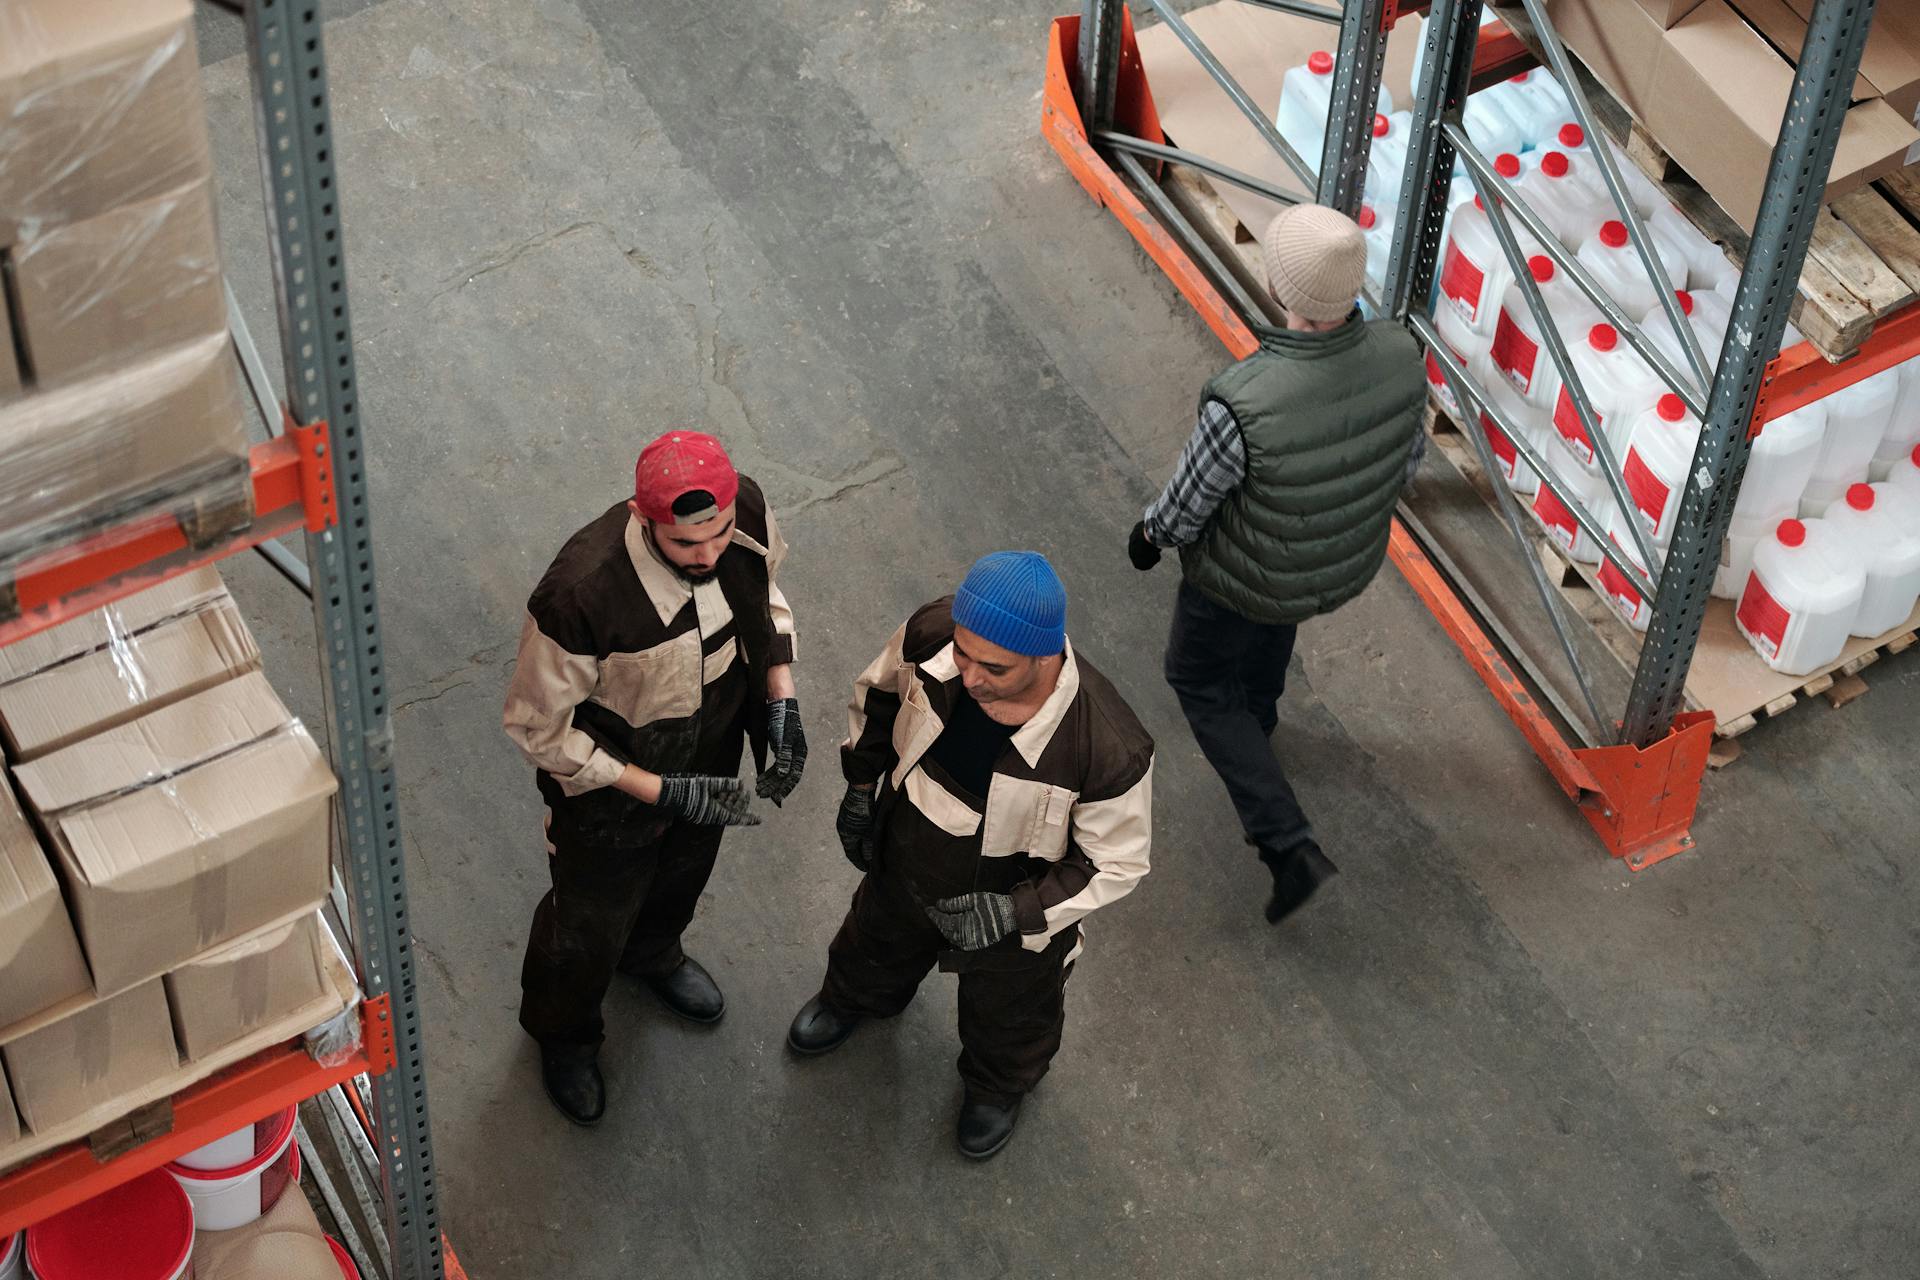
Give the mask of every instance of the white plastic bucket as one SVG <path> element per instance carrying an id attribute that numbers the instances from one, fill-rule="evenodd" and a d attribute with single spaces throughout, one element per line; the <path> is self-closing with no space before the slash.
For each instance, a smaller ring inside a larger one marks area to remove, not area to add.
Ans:
<path id="1" fill-rule="evenodd" d="M 177 1161 L 166 1169 L 183 1188 L 191 1200 L 196 1229 L 204 1231 L 230 1230 L 250 1224 L 271 1208 L 298 1175 L 298 1154 L 294 1146 L 295 1108 L 289 1107 L 254 1128 L 253 1154 L 240 1164 L 211 1169 L 189 1167 Z"/>
<path id="2" fill-rule="evenodd" d="M 17 1232 L 0 1247 L 0 1280 L 20 1280 L 23 1272 L 24 1232 Z"/>
<path id="3" fill-rule="evenodd" d="M 1663 394 L 1653 410 L 1641 415 L 1634 425 L 1622 466 L 1623 480 L 1651 541 L 1663 548 L 1670 541 L 1701 427 L 1676 394 Z"/>
<path id="4" fill-rule="evenodd" d="M 1534 497 L 1531 509 L 1548 534 L 1575 562 L 1593 564 L 1603 559 L 1598 544 L 1580 527 L 1571 510 L 1549 486 L 1543 483 Z M 1606 491 L 1603 479 L 1571 466 L 1554 476 L 1579 499 L 1581 505 L 1598 521 L 1605 515 L 1599 503 Z"/>
<path id="5" fill-rule="evenodd" d="M 1546 347 L 1542 331 L 1517 282 L 1509 285 L 1502 300 L 1489 353 L 1493 364 L 1525 399 L 1548 413 L 1556 402 L 1562 379 Z M 1557 275 L 1553 261 L 1542 254 L 1529 259 L 1529 269 L 1553 322 L 1563 339 L 1586 332 L 1601 318 L 1584 296 Z"/>
<path id="6" fill-rule="evenodd" d="M 1837 659 L 1847 643 L 1864 592 L 1865 576 L 1859 566 L 1846 560 L 1845 548 L 1836 544 L 1823 520 L 1782 520 L 1774 535 L 1760 544 L 1734 614 L 1737 627 L 1768 666 L 1789 675 L 1807 675 Z"/>
<path id="7" fill-rule="evenodd" d="M 1823 398 L 1828 414 L 1828 427 L 1822 450 L 1800 504 L 1802 518 L 1817 518 L 1854 483 L 1865 480 L 1889 426 L 1901 391 L 1901 375 L 1897 366 L 1872 375 Z"/>
<path id="8" fill-rule="evenodd" d="M 28 1228 L 24 1258 L 30 1275 L 40 1280 L 187 1280 L 191 1277 L 194 1228 L 191 1206 L 185 1193 L 164 1170 L 153 1170 Z"/>
<path id="9" fill-rule="evenodd" d="M 1860 608 L 1851 628 L 1854 635 L 1874 638 L 1905 624 L 1920 599 L 1920 527 L 1909 523 L 1910 510 L 1897 491 L 1889 492 L 1886 485 L 1855 484 L 1841 500 L 1829 507 L 1825 520 L 1848 559 L 1864 567 L 1865 581 Z"/>

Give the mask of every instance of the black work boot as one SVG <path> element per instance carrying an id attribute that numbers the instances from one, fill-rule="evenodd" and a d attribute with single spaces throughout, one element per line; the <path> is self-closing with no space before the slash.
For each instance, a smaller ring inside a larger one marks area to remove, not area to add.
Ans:
<path id="1" fill-rule="evenodd" d="M 1273 876 L 1273 893 L 1264 911 L 1267 922 L 1276 924 L 1305 904 L 1324 883 L 1338 873 L 1338 869 L 1322 852 L 1316 842 L 1309 837 L 1280 852 L 1259 847 L 1259 856 Z"/>
<path id="2" fill-rule="evenodd" d="M 1007 1145 L 1013 1135 L 1021 1105 L 1020 1099 L 1005 1105 L 977 1100 L 970 1095 L 963 1102 L 957 1119 L 956 1138 L 961 1153 L 969 1159 L 984 1160 L 992 1157 Z"/>
<path id="3" fill-rule="evenodd" d="M 816 996 L 798 1012 L 789 1030 L 787 1041 L 792 1051 L 805 1056 L 825 1055 L 843 1044 L 863 1019 L 861 1015 L 840 1013 Z"/>
<path id="4" fill-rule="evenodd" d="M 699 963 L 689 957 L 668 973 L 656 975 L 639 975 L 640 981 L 656 994 L 671 1011 L 692 1022 L 707 1025 L 719 1022 L 725 1011 L 724 996 L 711 976 Z"/>
<path id="5" fill-rule="evenodd" d="M 558 1110 L 575 1124 L 585 1127 L 596 1126 L 604 1114 L 606 1103 L 605 1085 L 597 1064 L 597 1047 L 557 1044 L 541 1046 L 543 1083 L 550 1099 Z"/>

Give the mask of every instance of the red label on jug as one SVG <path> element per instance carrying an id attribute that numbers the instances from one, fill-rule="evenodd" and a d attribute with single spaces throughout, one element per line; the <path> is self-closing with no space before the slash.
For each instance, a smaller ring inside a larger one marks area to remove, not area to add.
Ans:
<path id="1" fill-rule="evenodd" d="M 1488 415 L 1482 413 L 1480 421 L 1492 451 L 1496 458 L 1506 479 L 1511 482 L 1517 474 L 1517 449 L 1509 438 Z"/>
<path id="2" fill-rule="evenodd" d="M 1750 572 L 1736 612 L 1737 619 L 1742 628 L 1754 641 L 1768 659 L 1777 659 L 1792 615 L 1770 595 L 1756 572 Z"/>
<path id="3" fill-rule="evenodd" d="M 1503 309 L 1499 316 L 1491 349 L 1491 356 L 1495 364 L 1524 395 L 1530 390 L 1538 352 L 1538 344 L 1524 333 L 1513 320 L 1510 313 Z"/>
<path id="4" fill-rule="evenodd" d="M 1623 467 L 1623 479 L 1650 533 L 1657 533 L 1671 494 L 1670 487 L 1654 475 L 1637 451 L 1630 449 Z"/>
<path id="5" fill-rule="evenodd" d="M 1554 539 L 1564 548 L 1571 552 L 1579 532 L 1577 523 L 1570 509 L 1544 483 L 1535 498 L 1533 509 Z"/>
<path id="6" fill-rule="evenodd" d="M 1623 572 L 1608 558 L 1603 557 L 1598 574 L 1600 585 L 1619 605 L 1630 620 L 1637 620 L 1642 604 L 1642 599 Z"/>
<path id="7" fill-rule="evenodd" d="M 1560 435 L 1567 445 L 1583 463 L 1591 465 L 1595 457 L 1594 448 L 1568 392 L 1563 384 L 1559 393 L 1552 420 Z M 1596 413 L 1596 425 L 1603 424 L 1603 419 Z"/>
<path id="8" fill-rule="evenodd" d="M 1455 242 L 1450 240 L 1445 253 L 1441 277 L 1441 290 L 1470 324 L 1476 322 L 1484 286 L 1484 272 L 1462 253 Z"/>

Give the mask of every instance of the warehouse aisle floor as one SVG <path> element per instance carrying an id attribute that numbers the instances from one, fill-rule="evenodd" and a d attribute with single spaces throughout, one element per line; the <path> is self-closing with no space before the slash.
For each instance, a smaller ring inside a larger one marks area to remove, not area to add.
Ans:
<path id="1" fill-rule="evenodd" d="M 791 0 L 388 0 L 353 6 L 327 28 L 352 285 L 445 1223 L 475 1277 L 1102 1276 L 1528 1277 L 1909 1275 L 1920 1239 L 1914 1091 L 1916 771 L 1903 745 L 1920 715 L 1916 655 L 1874 668 L 1870 694 L 1842 712 L 1808 706 L 1754 734 L 1745 760 L 1710 782 L 1698 852 L 1636 877 L 1608 860 L 1396 574 L 1305 635 L 1277 741 L 1344 877 L 1284 930 L 1260 922 L 1263 879 L 1158 674 L 1175 571 L 1133 572 L 1123 535 L 1172 460 L 1219 348 L 1121 230 L 1074 186 L 1037 133 L 1045 3 Z M 609 997 L 611 1113 L 597 1132 L 567 1127 L 540 1094 L 534 1051 L 514 1025 L 520 946 L 544 878 L 533 780 L 497 727 L 526 592 L 566 534 L 622 495 L 637 445 L 675 424 L 715 430 L 766 488 L 786 524 L 815 768 L 793 803 L 729 843 L 689 940 L 732 1001 L 718 1029 L 688 1029 L 628 985 Z M 910 608 L 947 589 L 977 553 L 1014 544 L 1045 550 L 1069 583 L 1075 642 L 1121 685 L 1159 741 L 1156 870 L 1132 898 L 1096 918 L 1072 988 L 1067 1045 L 1005 1154 L 976 1168 L 954 1153 L 953 987 L 931 980 L 914 1009 L 821 1061 L 795 1063 L 781 1047 L 855 881 L 833 838 L 835 740 L 847 683 Z M 217 31 L 206 48 L 231 273 L 256 325 L 271 315 L 242 61 Z M 310 631 L 296 598 L 251 557 L 229 573 L 292 704 L 313 718 Z"/>

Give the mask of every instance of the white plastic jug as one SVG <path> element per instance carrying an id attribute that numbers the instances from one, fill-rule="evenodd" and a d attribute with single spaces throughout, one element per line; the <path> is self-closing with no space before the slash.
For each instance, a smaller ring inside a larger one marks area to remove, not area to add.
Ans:
<path id="1" fill-rule="evenodd" d="M 1846 557 L 1864 569 L 1865 581 L 1860 607 L 1851 629 L 1853 635 L 1872 638 L 1906 625 L 1920 599 L 1920 527 L 1907 522 L 1911 512 L 1902 494 L 1887 491 L 1887 485 L 1853 484 L 1841 500 L 1829 506 L 1824 520 L 1844 548 Z"/>
<path id="2" fill-rule="evenodd" d="M 1449 418 L 1457 423 L 1462 421 L 1462 415 L 1456 398 L 1438 360 L 1429 347 L 1424 354 L 1424 363 L 1428 392 Z M 1474 363 L 1471 358 L 1453 348 L 1449 342 L 1448 348 L 1457 360 L 1471 369 Z"/>
<path id="3" fill-rule="evenodd" d="M 1676 394 L 1663 394 L 1652 410 L 1642 414 L 1633 427 L 1622 469 L 1623 479 L 1650 539 L 1663 549 L 1670 540 L 1700 432 L 1700 424 Z"/>
<path id="4" fill-rule="evenodd" d="M 1729 315 L 1737 293 L 1740 271 L 1729 264 L 1729 270 L 1713 283 L 1712 287 L 1705 292 L 1711 292 L 1728 302 Z M 1783 352 L 1803 342 L 1805 336 L 1789 321 L 1785 327 L 1780 347 Z"/>
<path id="5" fill-rule="evenodd" d="M 1520 123 L 1524 145 L 1530 150 L 1549 145 L 1559 125 L 1571 116 L 1571 105 L 1566 95 L 1550 72 L 1543 68 L 1517 74 L 1505 82 L 1501 105 Z"/>
<path id="6" fill-rule="evenodd" d="M 1734 601 L 1738 600 L 1750 575 L 1756 551 L 1760 543 L 1772 537 L 1780 519 L 1750 519 L 1736 515 L 1732 518 L 1710 592 L 1714 597 Z"/>
<path id="7" fill-rule="evenodd" d="M 1647 364 L 1621 341 L 1614 326 L 1600 321 L 1569 346 L 1574 365 L 1613 457 L 1622 457 L 1628 431 L 1640 415 L 1655 404 L 1666 386 Z M 1551 420 L 1559 443 L 1584 469 L 1597 473 L 1601 463 L 1564 383 L 1557 394 Z"/>
<path id="8" fill-rule="evenodd" d="M 1920 357 L 1914 357 L 1898 366 L 1900 377 L 1900 394 L 1881 443 L 1869 465 L 1870 479 L 1880 481 L 1889 478 L 1897 464 L 1909 457 L 1916 446 L 1920 446 Z"/>
<path id="9" fill-rule="evenodd" d="M 1799 501 L 1813 473 L 1825 435 L 1827 414 L 1824 401 L 1817 401 L 1765 423 L 1753 444 L 1733 512 L 1734 519 L 1757 523 L 1752 532 L 1755 542 L 1780 520 L 1797 514 Z"/>
<path id="10" fill-rule="evenodd" d="M 1548 534 L 1574 561 L 1584 564 L 1598 563 L 1602 558 L 1598 543 L 1579 526 L 1571 510 L 1549 486 L 1543 483 L 1534 497 L 1531 509 Z M 1570 466 L 1553 477 L 1576 497 L 1589 514 L 1598 519 L 1600 501 L 1607 494 L 1604 480 L 1577 467 Z"/>
<path id="11" fill-rule="evenodd" d="M 1898 367 L 1881 371 L 1824 397 L 1829 425 L 1820 455 L 1800 504 L 1802 518 L 1818 517 L 1854 483 L 1865 479 L 1888 429 L 1901 391 L 1901 375 Z"/>
<path id="12" fill-rule="evenodd" d="M 1916 445 L 1914 449 L 1903 459 L 1892 465 L 1885 483 L 1895 490 L 1912 494 L 1920 500 L 1920 445 Z"/>
<path id="13" fill-rule="evenodd" d="M 1332 91 L 1335 61 L 1331 52 L 1319 50 L 1311 53 L 1306 64 L 1291 68 L 1285 73 L 1275 120 L 1276 129 L 1316 174 L 1321 166 Z M 1379 92 L 1377 111 L 1382 114 L 1392 114 L 1391 93 L 1383 85 Z"/>
<path id="14" fill-rule="evenodd" d="M 1495 366 L 1529 402 L 1548 412 L 1556 402 L 1561 379 L 1543 339 L 1543 334 L 1516 281 L 1506 288 L 1488 352 Z M 1529 269 L 1556 328 L 1564 340 L 1586 331 L 1601 318 L 1575 286 L 1557 276 L 1553 261 L 1542 254 L 1529 259 Z"/>
<path id="15" fill-rule="evenodd" d="M 1517 155 L 1525 149 L 1524 132 L 1520 123 L 1501 102 L 1496 87 L 1469 95 L 1462 112 L 1462 124 L 1481 155 L 1509 153 Z"/>
<path id="16" fill-rule="evenodd" d="M 1568 249 L 1577 249 L 1599 229 L 1607 214 L 1584 179 L 1577 176 L 1574 162 L 1565 153 L 1549 149 L 1542 155 L 1537 167 L 1523 175 L 1517 187 L 1518 192 Z"/>
<path id="17" fill-rule="evenodd" d="M 1726 329 L 1723 323 L 1716 325 L 1727 314 L 1717 296 L 1712 307 L 1702 307 L 1699 294 L 1684 290 L 1675 291 L 1679 305 L 1705 361 L 1708 374 L 1712 374 L 1719 360 L 1725 339 Z M 1692 366 L 1687 358 L 1664 309 L 1656 305 L 1642 317 L 1641 328 L 1655 348 L 1661 352 L 1677 370 L 1691 379 Z"/>
<path id="18" fill-rule="evenodd" d="M 1628 577 L 1609 559 L 1603 556 L 1600 562 L 1597 576 L 1603 597 L 1635 631 L 1647 631 L 1651 613 L 1651 601 L 1644 599 Z M 1639 555 L 1627 519 L 1616 504 L 1609 502 L 1606 506 L 1606 518 L 1604 522 L 1608 540 L 1621 556 L 1657 585 L 1657 576 L 1648 572 Z"/>
<path id="19" fill-rule="evenodd" d="M 1865 591 L 1865 575 L 1859 563 L 1849 560 L 1844 540 L 1834 540 L 1824 521 L 1791 519 L 1780 522 L 1773 536 L 1761 542 L 1735 611 L 1736 624 L 1769 667 L 1790 675 L 1806 675 L 1835 661 L 1844 650 Z"/>
<path id="20" fill-rule="evenodd" d="M 1652 181 L 1628 156 L 1625 150 L 1608 139 L 1604 139 L 1631 200 L 1643 217 L 1650 217 L 1659 205 L 1671 202 L 1660 186 Z"/>
<path id="21" fill-rule="evenodd" d="M 1372 130 L 1365 194 L 1368 201 L 1389 213 L 1397 209 L 1408 156 L 1408 141 L 1411 125 L 1411 112 L 1401 111 L 1390 115 L 1376 114 Z"/>
<path id="22" fill-rule="evenodd" d="M 1436 309 L 1436 322 L 1456 350 L 1470 350 L 1488 343 L 1494 330 L 1501 301 L 1512 278 L 1509 262 L 1501 250 L 1483 205 L 1476 195 L 1471 204 L 1456 208 L 1450 234 L 1445 244 L 1439 275 L 1440 304 Z M 1510 178 L 1519 174 L 1519 158 L 1508 152 L 1495 159 L 1495 170 Z"/>
<path id="23" fill-rule="evenodd" d="M 1376 295 L 1384 291 L 1385 276 L 1392 247 L 1394 224 L 1390 217 L 1384 219 L 1373 205 L 1363 203 L 1356 217 L 1367 247 L 1366 278 Z"/>
<path id="24" fill-rule="evenodd" d="M 1631 241 L 1626 223 L 1617 219 L 1608 219 L 1588 238 L 1578 245 L 1577 260 L 1592 273 L 1609 295 L 1630 316 L 1641 319 L 1658 306 L 1659 294 L 1652 277 Z M 1683 253 L 1662 234 L 1649 227 L 1648 236 L 1670 280 L 1679 288 L 1686 277 L 1686 264 Z"/>
<path id="25" fill-rule="evenodd" d="M 1679 252 L 1684 263 L 1684 278 L 1670 274 L 1670 282 L 1675 289 L 1709 290 L 1728 272 L 1738 273 L 1719 245 L 1701 231 L 1672 202 L 1662 201 L 1647 219 L 1648 228 L 1664 239 Z"/>
<path id="26" fill-rule="evenodd" d="M 1525 401 L 1502 379 L 1484 364 L 1475 370 L 1478 380 L 1496 406 L 1521 429 L 1527 444 L 1542 457 L 1547 448 L 1546 437 L 1551 430 L 1542 411 Z M 1540 488 L 1540 477 L 1520 456 L 1512 441 L 1489 414 L 1482 413 L 1480 419 L 1502 477 L 1515 492 L 1523 497 L 1533 496 Z"/>

